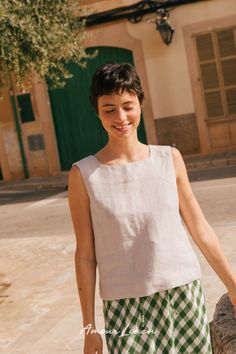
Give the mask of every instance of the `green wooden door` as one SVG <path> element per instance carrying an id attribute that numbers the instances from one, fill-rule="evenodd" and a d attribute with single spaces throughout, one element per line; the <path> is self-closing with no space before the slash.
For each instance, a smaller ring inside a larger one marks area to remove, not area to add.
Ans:
<path id="1" fill-rule="evenodd" d="M 87 52 L 92 53 L 94 49 L 98 49 L 98 56 L 88 61 L 86 69 L 83 69 L 76 64 L 72 63 L 68 65 L 70 70 L 73 74 L 73 78 L 69 80 L 63 89 L 50 90 L 49 93 L 53 117 L 57 140 L 61 166 L 61 170 L 66 171 L 70 169 L 72 163 L 82 158 L 95 153 L 103 147 L 108 142 L 108 136 L 99 119 L 94 112 L 89 101 L 89 91 L 91 79 L 97 67 L 104 63 L 113 61 L 118 63 L 127 62 L 133 64 L 132 52 L 126 49 L 111 47 L 98 47 L 94 48 L 87 48 Z M 146 143 L 146 136 L 143 121 L 143 116 L 138 129 L 138 137 L 141 142 Z"/>

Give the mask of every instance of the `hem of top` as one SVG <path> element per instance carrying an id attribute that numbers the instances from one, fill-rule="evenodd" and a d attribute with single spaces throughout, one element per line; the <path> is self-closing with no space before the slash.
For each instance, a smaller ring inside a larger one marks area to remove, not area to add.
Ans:
<path id="1" fill-rule="evenodd" d="M 143 291 L 137 292 L 134 294 L 130 296 L 131 295 L 119 296 L 119 295 L 112 298 L 108 296 L 106 296 L 99 294 L 100 298 L 105 301 L 110 301 L 124 299 L 130 298 L 134 298 L 148 296 L 152 295 L 157 292 L 162 292 L 170 290 L 174 288 L 183 286 L 188 284 L 196 280 L 201 280 L 202 278 L 202 273 L 201 273 L 197 275 L 197 276 L 182 282 L 179 282 L 175 283 L 169 287 L 160 288 L 160 287 L 155 288 L 155 286 L 152 290 L 148 291 Z"/>

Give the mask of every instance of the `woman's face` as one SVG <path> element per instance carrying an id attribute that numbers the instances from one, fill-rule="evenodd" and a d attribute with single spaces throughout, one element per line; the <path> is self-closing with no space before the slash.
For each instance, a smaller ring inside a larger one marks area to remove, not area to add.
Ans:
<path id="1" fill-rule="evenodd" d="M 141 108 L 137 95 L 134 93 L 130 93 L 126 91 L 121 92 L 123 93 L 115 93 L 113 94 L 100 96 L 98 99 L 98 114 L 104 128 L 107 132 L 110 135 L 118 137 L 128 136 L 132 135 L 137 128 L 140 122 Z"/>

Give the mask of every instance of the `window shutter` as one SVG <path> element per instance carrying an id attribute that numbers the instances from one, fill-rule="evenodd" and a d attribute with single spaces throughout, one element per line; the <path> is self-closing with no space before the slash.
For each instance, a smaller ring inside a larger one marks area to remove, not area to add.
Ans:
<path id="1" fill-rule="evenodd" d="M 220 91 L 216 91 L 214 92 L 210 92 L 205 94 L 206 105 L 208 116 L 208 118 L 220 117 L 224 115 L 223 109 L 222 100 Z"/>
<path id="2" fill-rule="evenodd" d="M 216 32 L 219 56 L 219 61 L 222 73 L 223 84 L 223 88 L 225 95 L 225 99 L 226 115 L 236 115 L 236 50 L 235 29 L 233 28 L 230 28 L 222 30 Z"/>
<path id="3" fill-rule="evenodd" d="M 236 40 L 236 30 L 232 27 L 197 35 L 195 35 L 196 47 L 199 63 L 199 68 L 201 77 L 202 89 L 205 99 L 207 118 L 210 119 L 219 119 L 226 118 L 230 115 L 236 115 Z"/>
<path id="4" fill-rule="evenodd" d="M 213 63 L 201 64 L 201 73 L 203 85 L 204 89 L 218 88 L 219 86 L 218 76 L 217 71 L 216 63 L 214 61 Z"/>
<path id="5" fill-rule="evenodd" d="M 225 86 L 236 85 L 236 58 L 234 59 L 228 59 L 221 62 L 222 68 L 223 77 L 224 83 Z"/>
<path id="6" fill-rule="evenodd" d="M 222 30 L 217 32 L 217 42 L 218 40 L 219 53 L 221 58 L 229 56 L 236 55 L 236 48 L 234 34 L 233 28 L 229 28 L 231 29 Z"/>
<path id="7" fill-rule="evenodd" d="M 214 59 L 215 57 L 211 33 L 206 33 L 208 34 L 198 35 L 196 38 L 196 42 L 199 59 L 201 61 Z"/>
<path id="8" fill-rule="evenodd" d="M 226 95 L 228 110 L 229 114 L 234 115 L 236 115 L 236 88 L 232 88 L 234 89 L 230 89 L 226 90 Z"/>
<path id="9" fill-rule="evenodd" d="M 205 99 L 207 118 L 210 119 L 222 117 L 224 113 L 219 80 L 217 68 L 216 57 L 213 40 L 212 33 L 196 35 L 196 44 L 198 55 L 200 68 L 202 87 Z"/>

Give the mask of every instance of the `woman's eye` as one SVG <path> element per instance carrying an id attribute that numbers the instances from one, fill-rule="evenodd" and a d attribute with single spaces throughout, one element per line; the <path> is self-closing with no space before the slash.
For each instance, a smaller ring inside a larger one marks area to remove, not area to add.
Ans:
<path id="1" fill-rule="evenodd" d="M 115 109 L 112 109 L 110 110 L 103 111 L 106 113 L 104 114 L 110 114 L 115 112 Z M 125 107 L 123 108 L 125 111 L 129 111 L 133 109 L 133 107 Z"/>
<path id="2" fill-rule="evenodd" d="M 110 111 L 105 111 L 105 113 L 109 113 L 107 114 L 114 112 L 114 110 L 108 110 Z"/>

